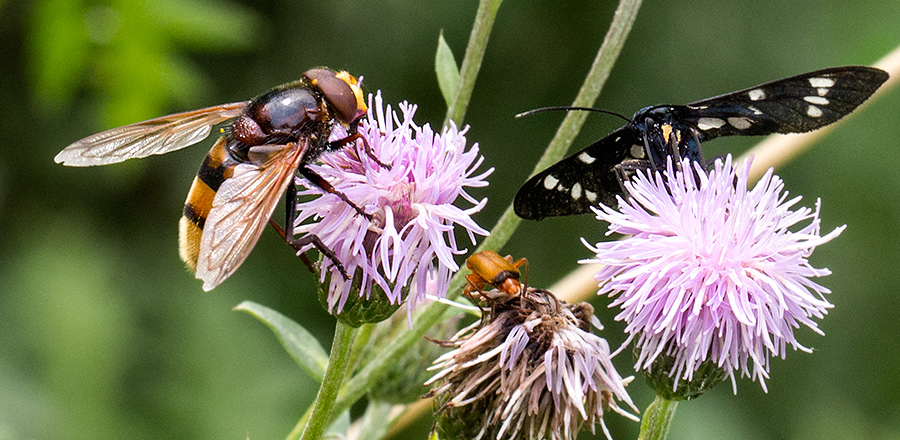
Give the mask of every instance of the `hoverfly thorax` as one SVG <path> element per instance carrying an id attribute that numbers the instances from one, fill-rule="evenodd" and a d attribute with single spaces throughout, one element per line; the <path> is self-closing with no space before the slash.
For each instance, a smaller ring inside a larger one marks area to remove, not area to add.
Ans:
<path id="1" fill-rule="evenodd" d="M 247 146 L 261 145 L 266 143 L 294 141 L 304 133 L 319 131 L 314 128 L 311 124 L 327 122 L 321 120 L 320 115 L 327 114 L 326 106 L 313 90 L 300 82 L 286 85 L 272 90 L 253 99 L 247 109 L 246 113 L 237 118 L 232 124 L 232 135 L 234 139 Z"/>

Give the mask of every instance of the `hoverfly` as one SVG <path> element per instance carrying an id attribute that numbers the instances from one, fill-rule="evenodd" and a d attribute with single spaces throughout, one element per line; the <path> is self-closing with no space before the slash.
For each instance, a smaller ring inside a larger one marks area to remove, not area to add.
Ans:
<path id="1" fill-rule="evenodd" d="M 523 258 L 514 262 L 511 256 L 502 257 L 494 251 L 487 250 L 474 254 L 466 260 L 467 267 L 472 273 L 466 276 L 467 285 L 463 294 L 472 299 L 471 292 L 478 291 L 484 299 L 493 300 L 503 296 L 511 298 L 521 294 L 524 290 L 524 284 L 519 280 L 520 276 L 519 268 L 527 264 L 527 260 Z M 484 287 L 489 284 L 499 291 L 495 297 L 490 296 L 490 292 L 485 292 Z"/>
<path id="2" fill-rule="evenodd" d="M 569 157 L 565 158 L 529 179 L 516 194 L 514 204 L 516 214 L 525 219 L 539 220 L 551 216 L 562 216 L 589 213 L 591 207 L 600 205 L 617 206 L 616 195 L 623 195 L 623 181 L 640 169 L 659 169 L 665 167 L 667 157 L 671 156 L 678 162 L 682 156 L 706 166 L 699 143 L 722 136 L 809 132 L 830 124 L 849 114 L 872 95 L 888 78 L 888 74 L 880 69 L 862 66 L 844 66 L 810 72 L 684 105 L 657 105 L 640 109 L 626 125 Z"/>
<path id="3" fill-rule="evenodd" d="M 363 216 L 367 214 L 307 167 L 325 151 L 332 151 L 361 140 L 370 156 L 383 166 L 372 154 L 365 139 L 356 133 L 357 125 L 367 110 L 361 89 L 355 77 L 344 71 L 317 68 L 306 71 L 300 80 L 276 87 L 249 101 L 237 102 L 165 116 L 109 130 L 86 137 L 68 146 L 55 157 L 55 162 L 70 166 L 106 165 L 130 159 L 171 152 L 199 142 L 209 136 L 212 126 L 231 120 L 202 163 L 189 191 L 180 222 L 179 255 L 203 282 L 203 290 L 211 290 L 231 275 L 244 261 L 261 235 L 266 223 L 271 223 L 283 238 L 297 250 L 312 245 L 333 261 L 343 276 L 348 277 L 334 255 L 314 234 L 294 239 L 292 229 L 296 191 L 293 178 L 297 172 L 313 184 L 340 197 Z M 285 230 L 270 219 L 281 195 L 287 193 Z M 345 127 L 350 134 L 345 138 L 329 142 L 332 131 L 338 125 Z"/>

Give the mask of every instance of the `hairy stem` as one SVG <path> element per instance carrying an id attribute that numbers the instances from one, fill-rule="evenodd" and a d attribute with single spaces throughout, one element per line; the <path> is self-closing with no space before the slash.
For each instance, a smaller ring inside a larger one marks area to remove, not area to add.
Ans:
<path id="1" fill-rule="evenodd" d="M 571 106 L 584 107 L 590 107 L 595 103 L 624 45 L 626 38 L 629 33 L 636 18 L 638 10 L 641 4 L 641 0 L 621 0 L 617 8 L 612 23 L 588 73 L 582 86 Z M 587 112 L 570 111 L 566 115 L 550 144 L 536 165 L 532 175 L 558 161 L 562 159 L 576 137 L 587 117 Z"/>
<path id="2" fill-rule="evenodd" d="M 638 440 L 664 440 L 667 435 L 677 407 L 678 401 L 668 400 L 656 395 L 655 401 L 646 409 L 642 420 L 640 432 Z"/>
<path id="3" fill-rule="evenodd" d="M 341 386 L 348 367 L 351 349 L 355 330 L 351 327 L 338 321 L 336 327 L 328 365 L 318 393 L 312 407 L 288 436 L 287 440 L 293 440 L 298 438 L 302 440 L 318 440 L 330 425 L 336 397 Z M 305 426 L 299 435 L 299 426 Z M 306 419 L 309 422 L 303 423 Z"/>
<path id="4" fill-rule="evenodd" d="M 447 126 L 451 120 L 460 128 L 470 101 L 474 87 L 483 59 L 492 27 L 502 0 L 481 0 L 462 64 L 460 68 L 460 82 L 456 94 L 448 108 L 443 126 Z"/>

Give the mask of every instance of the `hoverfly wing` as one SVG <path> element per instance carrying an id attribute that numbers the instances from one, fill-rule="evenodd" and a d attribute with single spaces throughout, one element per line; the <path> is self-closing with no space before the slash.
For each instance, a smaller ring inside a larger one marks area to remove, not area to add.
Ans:
<path id="1" fill-rule="evenodd" d="M 629 159 L 642 160 L 644 156 L 644 146 L 638 132 L 629 126 L 625 126 L 572 155 L 560 161 L 529 179 L 517 192 L 514 202 L 514 212 L 523 219 L 538 220 L 551 216 L 563 216 L 580 214 L 590 212 L 590 207 L 602 204 L 609 206 L 617 206 L 616 195 L 623 194 L 616 170 L 616 166 Z"/>
<path id="2" fill-rule="evenodd" d="M 114 164 L 132 158 L 139 158 L 166 153 L 192 145 L 208 137 L 212 126 L 238 116 L 245 110 L 248 101 L 232 103 L 186 112 L 169 115 L 112 129 L 86 137 L 68 146 L 55 157 L 55 162 L 70 166 L 88 166 Z"/>
<path id="3" fill-rule="evenodd" d="M 843 66 L 819 70 L 763 84 L 743 90 L 695 102 L 678 108 L 682 113 L 678 119 L 699 129 L 698 134 L 701 142 L 721 136 L 744 135 L 766 135 L 774 133 L 798 133 L 811 131 L 833 123 L 850 113 L 871 96 L 888 78 L 888 74 L 880 69 L 864 66 Z"/>
<path id="4" fill-rule="evenodd" d="M 281 196 L 285 191 L 302 159 L 307 145 L 302 139 L 300 144 L 292 143 L 281 146 L 266 145 L 251 148 L 250 154 L 260 150 L 276 148 L 267 152 L 268 159 L 261 164 L 245 163 L 236 166 L 232 177 L 224 181 L 217 191 L 201 237 L 199 255 L 195 277 L 204 281 L 203 290 L 209 291 L 230 276 L 245 260 L 264 230 Z"/>

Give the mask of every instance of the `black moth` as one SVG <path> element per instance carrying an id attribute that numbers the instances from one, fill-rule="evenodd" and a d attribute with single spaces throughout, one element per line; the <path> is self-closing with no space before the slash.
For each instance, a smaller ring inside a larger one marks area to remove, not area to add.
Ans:
<path id="1" fill-rule="evenodd" d="M 852 111 L 871 96 L 888 78 L 888 74 L 880 69 L 862 66 L 843 66 L 814 71 L 684 105 L 656 105 L 639 110 L 628 124 L 532 177 L 517 192 L 514 203 L 515 213 L 525 219 L 539 220 L 551 216 L 564 216 L 591 212 L 589 207 L 598 205 L 617 206 L 616 195 L 622 195 L 622 181 L 639 169 L 664 169 L 667 156 L 675 158 L 689 158 L 706 166 L 699 143 L 722 136 L 809 132 L 835 122 Z"/>

